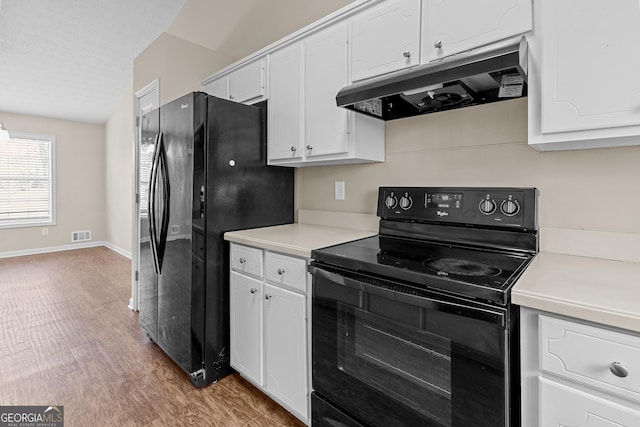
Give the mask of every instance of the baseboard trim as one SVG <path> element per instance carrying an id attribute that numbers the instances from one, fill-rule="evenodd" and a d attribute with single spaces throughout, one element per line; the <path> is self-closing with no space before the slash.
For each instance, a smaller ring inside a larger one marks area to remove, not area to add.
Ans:
<path id="1" fill-rule="evenodd" d="M 103 242 L 105 247 L 106 247 L 123 256 L 127 258 L 132 259 L 132 255 L 131 252 L 125 250 L 111 243 L 107 242 Z"/>
<path id="2" fill-rule="evenodd" d="M 80 249 L 104 246 L 111 250 L 131 259 L 131 254 L 116 246 L 107 242 L 101 241 L 78 243 L 73 244 L 31 249 L 25 250 L 5 252 L 0 252 L 0 259 L 5 258 L 33 255 L 56 252 Z"/>

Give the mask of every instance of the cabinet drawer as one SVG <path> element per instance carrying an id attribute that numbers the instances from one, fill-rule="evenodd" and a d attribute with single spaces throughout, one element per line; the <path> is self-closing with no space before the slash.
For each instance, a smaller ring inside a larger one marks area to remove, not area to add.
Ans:
<path id="1" fill-rule="evenodd" d="M 640 337 L 540 315 L 539 319 L 540 341 L 540 365 L 541 370 L 614 394 L 640 402 Z"/>
<path id="2" fill-rule="evenodd" d="M 266 269 L 266 279 L 276 284 L 287 286 L 301 292 L 306 293 L 306 262 L 304 259 L 292 257 L 271 252 L 267 252 L 265 257 Z"/>
<path id="3" fill-rule="evenodd" d="M 263 278 L 263 269 L 262 250 L 255 248 L 234 244 L 232 244 L 230 251 L 230 263 L 233 270 L 246 274 L 252 275 L 259 278 Z"/>
<path id="4" fill-rule="evenodd" d="M 539 410 L 539 426 L 582 426 L 615 427 L 631 427 L 640 425 L 640 412 L 630 407 L 625 406 L 555 382 L 544 378 L 539 378 L 541 400 Z"/>

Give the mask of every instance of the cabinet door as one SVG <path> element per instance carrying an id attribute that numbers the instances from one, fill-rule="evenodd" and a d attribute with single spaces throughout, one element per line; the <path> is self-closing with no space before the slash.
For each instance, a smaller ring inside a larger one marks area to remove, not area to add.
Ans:
<path id="1" fill-rule="evenodd" d="M 262 314 L 262 305 L 261 295 L 262 283 L 257 280 L 231 271 L 230 285 L 230 362 L 232 367 L 260 386 L 264 385 L 263 375 Z"/>
<path id="2" fill-rule="evenodd" d="M 385 2 L 378 7 L 368 10 L 354 18 L 353 23 L 351 49 L 351 77 L 352 81 L 364 79 L 409 67 L 419 63 L 420 29 L 420 0 L 393 0 Z"/>
<path id="3" fill-rule="evenodd" d="M 570 0 L 556 1 L 543 1 L 541 18 L 542 32 L 542 68 L 541 119 L 542 133 L 626 126 L 640 124 L 640 57 L 637 53 L 640 40 L 640 3 L 636 0 L 621 0 L 616 2 L 614 8 L 610 3 L 594 0 Z"/>
<path id="4" fill-rule="evenodd" d="M 206 93 L 213 96 L 224 99 L 229 99 L 228 76 L 223 76 L 206 84 L 202 89 Z"/>
<path id="5" fill-rule="evenodd" d="M 640 425 L 640 412 L 630 407 L 625 406 L 555 382 L 544 378 L 540 378 L 540 405 L 539 410 L 540 414 L 540 426 L 548 427 L 561 426 L 606 427 L 632 427 Z"/>
<path id="6" fill-rule="evenodd" d="M 303 47 L 301 43 L 286 48 L 271 54 L 269 60 L 269 83 L 270 93 L 268 109 L 268 160 L 290 159 L 299 161 L 303 153 L 302 149 L 303 137 L 303 74 L 302 70 L 303 58 Z"/>
<path id="7" fill-rule="evenodd" d="M 308 401 L 309 393 L 307 381 L 307 364 L 306 319 L 305 296 L 276 286 L 265 284 L 265 333 L 266 351 L 265 355 L 266 363 L 266 386 L 267 390 L 303 417 L 308 419 Z"/>
<path id="8" fill-rule="evenodd" d="M 265 58 L 242 67 L 229 74 L 229 99 L 233 101 L 246 103 L 257 102 L 263 99 L 265 95 Z"/>
<path id="9" fill-rule="evenodd" d="M 432 61 L 447 56 L 530 31 L 532 27 L 532 17 L 531 0 L 426 0 L 423 5 L 422 18 L 423 35 L 422 52 L 422 62 Z"/>
<path id="10" fill-rule="evenodd" d="M 339 23 L 314 36 L 305 43 L 305 73 L 306 77 L 305 88 L 305 156 L 310 157 L 348 152 L 348 139 L 347 110 L 337 107 L 335 96 L 347 83 L 347 23 Z"/>

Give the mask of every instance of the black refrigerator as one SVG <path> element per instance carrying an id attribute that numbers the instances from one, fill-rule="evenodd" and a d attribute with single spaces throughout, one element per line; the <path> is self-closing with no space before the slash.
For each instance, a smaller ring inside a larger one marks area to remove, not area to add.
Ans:
<path id="1" fill-rule="evenodd" d="M 200 388 L 232 372 L 229 363 L 229 244 L 222 239 L 225 231 L 293 223 L 294 172 L 291 168 L 266 166 L 266 102 L 259 106 L 248 106 L 194 91 L 144 115 L 141 120 L 141 140 L 139 148 L 139 215 L 140 219 L 139 322 L 146 334 L 189 375 L 193 383 Z"/>

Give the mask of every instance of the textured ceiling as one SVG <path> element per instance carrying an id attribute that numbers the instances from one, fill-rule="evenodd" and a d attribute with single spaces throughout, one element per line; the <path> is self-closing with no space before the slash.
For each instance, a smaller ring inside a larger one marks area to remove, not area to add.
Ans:
<path id="1" fill-rule="evenodd" d="M 106 123 L 133 80 L 133 59 L 158 36 L 167 30 L 187 0 L 0 0 L 0 111 L 96 123 Z"/>

